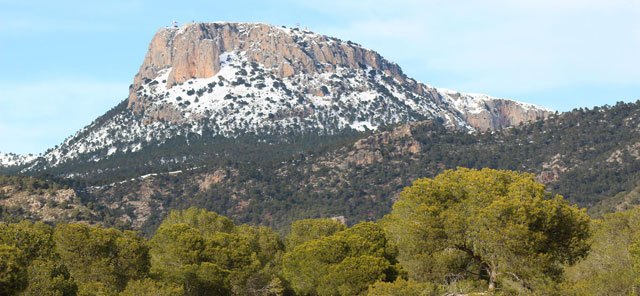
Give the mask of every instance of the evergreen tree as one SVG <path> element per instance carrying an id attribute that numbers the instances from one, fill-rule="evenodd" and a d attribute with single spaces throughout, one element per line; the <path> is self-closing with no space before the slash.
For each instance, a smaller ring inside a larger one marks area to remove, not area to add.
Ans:
<path id="1" fill-rule="evenodd" d="M 123 290 L 130 280 L 142 279 L 147 276 L 149 268 L 149 249 L 145 240 L 132 231 L 121 231 L 111 228 L 105 228 L 98 226 L 89 226 L 85 224 L 61 224 L 56 227 L 54 235 L 57 251 L 63 263 L 68 267 L 71 274 L 78 283 L 80 294 L 92 295 L 97 292 L 108 294 L 114 294 Z"/>
<path id="2" fill-rule="evenodd" d="M 547 284 L 561 281 L 563 264 L 572 264 L 586 255 L 589 249 L 589 219 L 584 211 L 571 206 L 559 196 L 552 196 L 546 192 L 543 185 L 535 182 L 532 175 L 491 169 L 473 170 L 460 168 L 446 171 L 432 179 L 420 179 L 403 191 L 384 223 L 392 241 L 397 243 L 400 253 L 399 259 L 413 280 L 447 283 L 460 278 L 475 278 L 485 281 L 490 292 L 498 287 L 514 289 L 514 293 L 524 293 L 545 288 Z"/>
<path id="3" fill-rule="evenodd" d="M 392 281 L 397 277 L 398 268 L 395 264 L 395 250 L 389 245 L 381 227 L 371 222 L 362 222 L 350 228 L 331 235 L 307 241 L 289 250 L 283 260 L 283 271 L 286 278 L 291 284 L 297 295 L 356 295 L 365 291 L 369 285 L 379 280 Z"/>

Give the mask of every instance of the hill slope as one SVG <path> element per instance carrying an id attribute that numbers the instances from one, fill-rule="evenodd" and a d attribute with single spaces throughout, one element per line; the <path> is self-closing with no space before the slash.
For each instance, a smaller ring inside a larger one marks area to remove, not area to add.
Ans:
<path id="1" fill-rule="evenodd" d="M 97 179 L 106 170 L 120 170 L 124 176 L 129 171 L 152 173 L 171 170 L 167 164 L 182 168 L 197 166 L 197 162 L 182 163 L 198 153 L 188 149 L 181 154 L 158 155 L 144 164 L 128 165 L 123 161 L 118 168 L 103 166 L 103 170 L 87 169 L 87 163 L 100 163 L 107 159 L 128 158 L 132 153 L 165 150 L 179 142 L 197 146 L 212 143 L 214 139 L 253 136 L 277 144 L 298 136 L 330 136 L 357 131 L 364 132 L 382 127 L 422 120 L 434 120 L 448 127 L 473 131 L 494 130 L 547 116 L 550 111 L 533 105 L 481 95 L 467 94 L 434 88 L 407 77 L 397 65 L 388 61 L 375 52 L 353 43 L 295 28 L 291 29 L 262 24 L 236 23 L 203 23 L 160 29 L 151 42 L 148 52 L 131 87 L 128 99 L 24 168 L 23 173 L 46 172 L 67 177 Z"/>
<path id="2" fill-rule="evenodd" d="M 592 208 L 595 213 L 617 210 L 640 202 L 633 190 L 640 182 L 640 159 L 636 150 L 640 136 L 640 106 L 636 104 L 619 104 L 613 107 L 579 110 L 552 116 L 546 120 L 497 132 L 471 134 L 464 130 L 454 131 L 437 122 L 426 121 L 402 125 L 390 130 L 344 138 L 342 143 L 320 149 L 310 148 L 302 152 L 271 157 L 275 151 L 267 144 L 256 149 L 253 159 L 228 157 L 224 162 L 212 162 L 205 166 L 192 169 L 149 175 L 104 185 L 87 187 L 83 194 L 86 200 L 92 200 L 99 211 L 112 219 L 112 223 L 130 223 L 133 227 L 152 229 L 166 209 L 199 206 L 220 212 L 242 222 L 260 223 L 281 227 L 298 218 L 325 216 L 343 216 L 350 222 L 378 218 L 387 213 L 398 192 L 418 177 L 433 177 L 445 169 L 460 166 L 475 168 L 485 167 L 523 171 L 532 173 L 551 190 L 582 206 Z M 233 146 L 244 148 L 242 139 L 236 139 Z M 625 194 L 624 204 L 612 197 Z M 262 156 L 275 161 L 266 161 L 258 156 Z"/>

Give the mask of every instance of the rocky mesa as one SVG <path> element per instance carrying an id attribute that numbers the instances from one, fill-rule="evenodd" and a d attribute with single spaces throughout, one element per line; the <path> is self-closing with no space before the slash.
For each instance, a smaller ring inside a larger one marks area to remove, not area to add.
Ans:
<path id="1" fill-rule="evenodd" d="M 366 70 L 365 74 L 373 72 L 396 83 L 401 89 L 388 88 L 390 93 L 380 93 L 389 97 L 402 97 L 402 92 L 408 92 L 422 100 L 429 101 L 438 112 L 452 113 L 441 117 L 455 125 L 465 125 L 454 117 L 459 117 L 473 128 L 484 130 L 493 130 L 520 123 L 545 117 L 550 110 L 509 100 L 493 98 L 485 95 L 462 94 L 457 92 L 433 88 L 407 77 L 398 65 L 387 60 L 374 51 L 366 49 L 355 43 L 296 28 L 287 28 L 258 23 L 200 23 L 160 29 L 151 41 L 147 54 L 130 90 L 128 105 L 134 112 L 148 115 L 154 119 L 181 122 L 180 110 L 174 106 L 157 106 L 158 93 L 148 96 L 140 92 L 149 83 L 163 83 L 166 90 L 193 80 L 210 78 L 218 75 L 226 63 L 220 57 L 229 57 L 228 52 L 242 56 L 244 62 L 261 67 L 278 80 L 304 81 L 302 87 L 293 87 L 301 97 L 325 97 L 337 92 L 329 85 L 315 82 L 324 80 L 321 74 L 340 73 L 346 69 L 358 76 L 357 70 Z M 380 88 L 379 85 L 364 85 L 357 83 L 356 88 L 350 90 L 364 97 L 371 88 Z M 162 81 L 156 80 L 163 75 Z M 423 109 L 416 112 L 425 113 Z"/>
<path id="2" fill-rule="evenodd" d="M 188 24 L 178 27 L 161 28 L 152 39 L 142 65 L 135 77 L 127 99 L 83 129 L 26 166 L 26 171 L 40 171 L 74 161 L 83 165 L 162 145 L 168 141 L 180 141 L 190 137 L 207 140 L 218 137 L 231 138 L 244 135 L 253 135 L 285 138 L 292 135 L 335 135 L 347 131 L 364 131 L 425 120 L 433 120 L 450 128 L 474 131 L 494 130 L 547 116 L 551 111 L 541 107 L 510 100 L 435 88 L 415 80 L 404 74 L 399 66 L 378 54 L 355 43 L 297 28 L 280 27 L 266 24 L 217 22 Z M 161 162 L 179 162 L 185 157 L 190 158 L 188 150 L 184 155 L 170 159 L 156 158 Z"/>
<path id="3" fill-rule="evenodd" d="M 357 68 L 369 66 L 373 69 L 382 71 L 393 78 L 407 82 L 399 66 L 389 62 L 373 51 L 367 50 L 351 42 L 343 42 L 338 39 L 303 31 L 297 28 L 291 29 L 264 24 L 228 23 L 202 23 L 176 27 L 161 28 L 152 40 L 142 66 L 134 79 L 134 83 L 129 96 L 129 105 L 135 107 L 138 100 L 135 90 L 139 88 L 145 80 L 156 78 L 161 70 L 171 68 L 166 81 L 167 87 L 196 78 L 210 78 L 219 72 L 221 68 L 220 55 L 229 51 L 245 52 L 248 61 L 267 66 L 280 78 L 286 78 L 298 74 L 317 74 L 336 71 L 338 67 Z"/>

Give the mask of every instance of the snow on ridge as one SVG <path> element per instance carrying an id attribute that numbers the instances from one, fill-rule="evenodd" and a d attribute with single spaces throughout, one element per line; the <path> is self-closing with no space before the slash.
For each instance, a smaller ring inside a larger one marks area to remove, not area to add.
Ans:
<path id="1" fill-rule="evenodd" d="M 185 33 L 190 28 L 201 25 L 226 25 L 237 26 L 240 31 L 245 33 L 253 28 L 261 26 L 266 26 L 270 28 L 270 34 L 275 33 L 284 33 L 301 39 L 307 41 L 310 39 L 316 42 L 325 42 L 329 44 L 336 42 L 343 44 L 347 44 L 370 51 L 374 51 L 358 43 L 345 40 L 315 32 L 305 27 L 290 27 L 282 25 L 282 26 L 261 22 L 242 22 L 220 21 L 215 21 L 213 22 L 187 22 L 177 26 L 170 26 L 164 27 L 164 30 L 171 32 L 177 36 Z M 388 62 L 394 64 L 396 63 Z"/>
<path id="2" fill-rule="evenodd" d="M 155 79 L 142 83 L 137 96 L 149 98 L 155 110 L 173 110 L 182 117 L 180 124 L 159 120 L 146 120 L 138 118 L 127 108 L 108 119 L 91 124 L 65 140 L 62 145 L 46 153 L 43 158 L 52 167 L 87 154 L 86 161 L 99 161 L 117 154 L 137 151 L 151 143 L 160 144 L 171 138 L 192 133 L 209 136 L 219 135 L 231 138 L 243 133 L 270 134 L 285 134 L 291 131 L 300 132 L 311 131 L 332 134 L 347 128 L 363 131 L 374 130 L 381 126 L 413 121 L 425 116 L 430 118 L 441 117 L 451 126 L 466 126 L 463 119 L 440 106 L 434 104 L 430 97 L 409 93 L 399 81 L 386 77 L 382 71 L 375 72 L 370 69 L 355 69 L 340 67 L 335 71 L 317 74 L 300 74 L 287 78 L 279 78 L 274 75 L 275 68 L 249 62 L 245 52 L 230 51 L 220 54 L 221 68 L 217 74 L 209 78 L 194 78 L 168 88 L 163 82 L 172 68 L 162 69 Z"/>
<path id="3" fill-rule="evenodd" d="M 18 166 L 26 164 L 38 158 L 38 155 L 29 154 L 23 155 L 12 153 L 4 153 L 0 152 L 0 167 L 5 167 Z"/>
<path id="4" fill-rule="evenodd" d="M 481 94 L 467 94 L 447 89 L 426 87 L 439 93 L 444 103 L 435 98 L 432 91 L 421 94 L 412 91 L 411 83 L 405 84 L 379 70 L 337 66 L 335 71 L 313 74 L 299 73 L 287 78 L 276 77 L 277 64 L 268 66 L 249 61 L 245 52 L 231 50 L 220 54 L 220 70 L 214 76 L 207 78 L 194 78 L 170 87 L 165 83 L 172 68 L 164 68 L 153 80 L 145 81 L 137 91 L 137 96 L 151 102 L 147 114 L 157 114 L 170 111 L 180 116 L 176 122 L 151 117 L 141 118 L 129 109 L 123 109 L 108 119 L 96 121 L 65 140 L 61 146 L 49 151 L 43 156 L 47 166 L 54 166 L 88 155 L 83 160 L 97 162 L 121 153 L 136 152 L 152 144 L 160 145 L 169 139 L 194 133 L 204 136 L 216 136 L 233 137 L 246 133 L 267 135 L 309 131 L 332 134 L 348 128 L 361 131 L 377 129 L 382 126 L 408 122 L 426 118 L 443 119 L 445 125 L 471 131 L 475 130 L 460 114 L 480 114 L 487 110 L 486 102 L 500 99 Z M 311 32 L 271 26 L 290 33 L 304 36 L 321 36 Z M 517 102 L 523 109 L 546 109 L 530 104 Z M 189 25 L 185 25 L 174 29 L 181 30 Z M 327 43 L 338 39 L 327 38 Z"/>
<path id="5" fill-rule="evenodd" d="M 419 114 L 430 115 L 447 112 L 425 97 L 417 99 L 408 97 L 405 89 L 395 81 L 391 84 L 383 78 L 381 72 L 374 76 L 368 76 L 372 68 L 355 70 L 339 67 L 335 72 L 313 75 L 301 74 L 291 79 L 278 79 L 272 73 L 274 69 L 260 64 L 257 69 L 254 63 L 249 63 L 245 52 L 230 51 L 222 53 L 219 57 L 221 65 L 220 71 L 210 78 L 195 78 L 169 88 L 159 81 L 165 80 L 171 68 L 163 69 L 155 80 L 142 85 L 138 95 L 155 97 L 154 105 L 160 107 L 168 104 L 181 111 L 184 118 L 191 120 L 210 118 L 221 124 L 222 132 L 233 132 L 231 126 L 240 122 L 247 122 L 251 129 L 261 129 L 275 123 L 287 126 L 296 124 L 291 116 L 275 116 L 289 112 L 309 112 L 312 117 L 323 112 L 333 117 L 338 117 L 339 128 L 349 127 L 356 130 L 375 129 L 381 125 L 398 123 L 409 119 L 390 114 L 381 122 L 374 122 L 371 114 L 389 111 L 384 109 L 370 110 L 377 105 L 400 104 L 397 108 L 407 109 Z M 332 109 L 344 104 L 352 112 L 367 112 L 368 119 L 358 118 L 340 118 L 346 115 Z M 331 93 L 337 90 L 326 87 L 336 83 L 345 83 L 354 89 L 338 95 Z M 463 120 L 455 117 L 453 125 L 464 126 Z M 325 128 L 321 119 L 315 118 L 316 127 Z M 382 89 L 388 90 L 390 93 L 381 93 Z M 315 93 L 309 93 L 309 89 L 315 89 Z M 305 111 L 308 107 L 313 109 Z"/>
<path id="6" fill-rule="evenodd" d="M 539 105 L 523 102 L 508 98 L 499 98 L 479 93 L 465 93 L 454 90 L 443 88 L 435 88 L 437 92 L 447 99 L 454 107 L 460 111 L 465 111 L 473 114 L 477 114 L 483 112 L 485 103 L 489 101 L 503 100 L 512 102 L 522 107 L 526 110 L 538 110 L 550 112 L 554 112 L 556 111 Z"/>

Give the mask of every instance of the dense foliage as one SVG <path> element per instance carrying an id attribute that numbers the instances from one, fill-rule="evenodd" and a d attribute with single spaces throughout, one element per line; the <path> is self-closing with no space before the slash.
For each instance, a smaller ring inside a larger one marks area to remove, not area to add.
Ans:
<path id="1" fill-rule="evenodd" d="M 299 295 L 358 295 L 365 291 L 369 285 L 379 281 L 392 281 L 397 277 L 399 270 L 395 257 L 395 250 L 389 244 L 381 227 L 371 222 L 363 222 L 345 230 L 337 232 L 331 235 L 309 240 L 289 249 L 283 260 L 283 274 L 289 281 L 294 291 Z M 322 219 L 316 222 L 322 224 Z"/>
<path id="2" fill-rule="evenodd" d="M 17 190 L 23 190 L 29 192 L 40 192 L 48 190 L 53 191 L 70 187 L 69 186 L 60 182 L 43 178 L 37 178 L 26 176 L 18 176 L 0 175 L 0 187 L 9 186 L 13 187 Z"/>
<path id="3" fill-rule="evenodd" d="M 151 272 L 163 280 L 183 287 L 186 295 L 205 295 L 209 294 L 222 295 L 254 295 L 266 291 L 283 289 L 276 284 L 281 280 L 277 277 L 280 259 L 284 250 L 278 235 L 268 228 L 243 225 L 235 226 L 229 219 L 210 212 L 193 208 L 180 212 L 173 212 L 162 224 L 151 240 Z"/>
<path id="4" fill-rule="evenodd" d="M 54 238 L 57 253 L 61 260 L 70 271 L 71 276 L 79 283 L 80 293 L 88 295 L 97 291 L 104 294 L 108 294 L 123 290 L 129 281 L 142 279 L 148 274 L 149 266 L 148 246 L 144 240 L 131 231 L 121 231 L 111 228 L 93 227 L 83 224 L 62 224 L 57 226 L 54 232 Z"/>
<path id="5" fill-rule="evenodd" d="M 640 276 L 640 211 L 636 209 L 606 216 L 591 222 L 585 212 L 569 205 L 560 197 L 551 195 L 530 175 L 510 171 L 458 169 L 444 172 L 433 179 L 420 179 L 404 190 L 391 213 L 380 222 L 364 222 L 348 227 L 334 219 L 307 219 L 294 222 L 286 239 L 268 227 L 235 224 L 226 217 L 197 208 L 171 212 L 149 240 L 134 232 L 76 223 L 48 226 L 41 222 L 0 223 L 0 294 L 5 295 L 442 295 L 448 293 L 483 293 L 489 291 L 496 295 L 636 295 Z"/>
<path id="6" fill-rule="evenodd" d="M 511 289 L 512 293 L 526 293 L 549 286 L 549 282 L 557 282 L 561 280 L 563 264 L 571 265 L 587 254 L 589 247 L 586 240 L 589 236 L 589 219 L 585 212 L 570 206 L 559 196 L 548 196 L 543 185 L 534 181 L 533 176 L 509 171 L 459 169 L 455 171 L 446 171 L 433 179 L 420 179 L 402 192 L 390 215 L 385 218 L 384 224 L 391 238 L 397 245 L 400 252 L 399 259 L 413 280 L 444 283 L 469 279 L 478 279 L 487 281 L 489 291 L 494 291 L 500 283 L 504 290 Z"/>
<path id="7" fill-rule="evenodd" d="M 640 208 L 637 207 L 627 211 L 605 215 L 600 219 L 592 222 L 593 236 L 591 240 L 591 250 L 586 258 L 566 270 L 566 278 L 563 284 L 563 295 L 638 295 L 640 291 L 640 270 L 637 263 L 640 262 L 640 251 L 638 243 L 640 239 Z"/>

